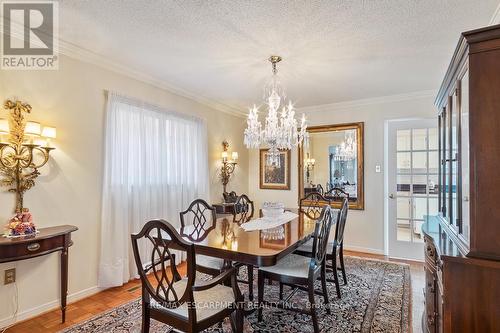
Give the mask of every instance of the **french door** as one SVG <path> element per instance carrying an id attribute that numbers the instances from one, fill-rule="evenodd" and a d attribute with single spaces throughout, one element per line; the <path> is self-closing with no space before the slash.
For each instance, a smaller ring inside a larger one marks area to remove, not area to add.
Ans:
<path id="1" fill-rule="evenodd" d="M 387 161 L 388 173 L 387 183 L 389 196 L 388 201 L 388 238 L 389 256 L 393 257 L 420 260 L 424 259 L 422 225 L 427 215 L 437 215 L 438 211 L 439 172 L 438 157 L 438 140 L 437 119 L 417 120 L 393 121 L 389 122 L 388 131 Z"/>

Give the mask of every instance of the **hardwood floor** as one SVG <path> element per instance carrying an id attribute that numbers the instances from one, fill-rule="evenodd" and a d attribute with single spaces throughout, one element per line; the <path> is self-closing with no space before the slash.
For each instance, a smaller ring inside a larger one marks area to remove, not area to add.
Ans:
<path id="1" fill-rule="evenodd" d="M 93 316 L 137 298 L 141 296 L 140 280 L 134 280 L 120 287 L 108 289 L 91 296 L 68 305 L 65 325 L 60 323 L 60 310 L 58 309 L 42 314 L 36 317 L 19 323 L 7 330 L 6 333 L 35 333 L 39 332 L 48 333 L 56 332 L 65 328 L 86 320 Z M 404 262 L 410 264 L 412 291 L 412 319 L 413 332 L 418 333 L 422 332 L 421 323 L 421 318 L 424 306 L 422 289 L 424 285 L 424 280 L 423 263 L 408 261 L 390 259 L 384 256 L 350 251 L 345 251 L 346 255 L 356 256 L 398 262 Z M 185 274 L 185 265 L 180 264 L 179 268 L 180 274 Z"/>

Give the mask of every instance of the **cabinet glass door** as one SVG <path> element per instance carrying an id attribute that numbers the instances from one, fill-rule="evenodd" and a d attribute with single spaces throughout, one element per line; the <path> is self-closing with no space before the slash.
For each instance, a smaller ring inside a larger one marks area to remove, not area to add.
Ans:
<path id="1" fill-rule="evenodd" d="M 450 223 L 451 219 L 451 191 L 450 162 L 450 155 L 451 157 L 450 147 L 449 143 L 451 138 L 451 99 L 446 107 L 445 120 L 445 124 L 444 161 L 443 165 L 444 191 L 444 198 L 445 206 L 444 216 Z"/>
<path id="2" fill-rule="evenodd" d="M 460 156 L 461 170 L 461 178 L 462 182 L 461 191 L 461 213 L 462 229 L 461 231 L 463 236 L 468 243 L 470 239 L 470 229 L 469 200 L 470 192 L 469 169 L 469 76 L 468 78 L 469 73 L 467 69 L 462 79 L 460 91 L 461 95 L 461 110 L 460 114 L 461 120 L 461 143 L 460 148 L 461 152 Z"/>
<path id="3" fill-rule="evenodd" d="M 451 218 L 450 223 L 455 226 L 459 230 L 461 227 L 461 223 L 459 217 L 459 190 L 458 192 L 459 186 L 458 153 L 459 147 L 458 143 L 459 125 L 460 118 L 459 115 L 458 90 L 455 93 L 452 97 L 451 120 L 451 142 L 450 161 L 451 183 L 450 195 L 451 213 Z"/>

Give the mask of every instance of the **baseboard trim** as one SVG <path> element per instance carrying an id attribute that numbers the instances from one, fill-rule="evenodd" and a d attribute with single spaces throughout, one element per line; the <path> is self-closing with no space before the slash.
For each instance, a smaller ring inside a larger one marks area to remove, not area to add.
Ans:
<path id="1" fill-rule="evenodd" d="M 414 259 L 399 257 L 393 256 L 389 256 L 389 259 L 399 260 L 406 261 L 414 262 L 419 263 L 424 263 L 425 261 L 425 259 Z"/>
<path id="2" fill-rule="evenodd" d="M 344 248 L 345 250 L 358 252 L 374 254 L 380 255 L 384 255 L 384 251 L 380 249 L 376 249 L 364 247 L 354 246 L 345 246 Z"/>
<path id="3" fill-rule="evenodd" d="M 60 301 L 61 300 L 57 299 L 52 301 L 29 309 L 22 311 L 18 313 L 15 319 L 10 316 L 9 317 L 0 319 L 0 328 L 6 327 L 11 325 L 34 317 L 46 312 L 51 311 L 60 307 Z M 102 289 L 96 286 L 89 288 L 85 289 L 72 294 L 69 294 L 67 299 L 68 303 L 74 302 L 84 298 L 88 297 L 97 293 L 101 291 Z"/>

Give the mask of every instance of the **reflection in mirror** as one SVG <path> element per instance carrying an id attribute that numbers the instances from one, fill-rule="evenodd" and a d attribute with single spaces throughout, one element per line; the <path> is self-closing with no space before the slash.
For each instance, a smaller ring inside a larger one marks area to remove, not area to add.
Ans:
<path id="1" fill-rule="evenodd" d="M 335 202 L 341 202 L 343 196 L 348 196 L 351 208 L 363 209 L 362 186 L 363 177 L 362 170 L 363 158 L 357 155 L 362 151 L 362 123 L 324 126 L 308 128 L 309 136 L 308 143 L 302 149 L 301 191 L 301 199 L 309 193 L 318 192 L 324 195 L 326 199 Z"/>
<path id="2" fill-rule="evenodd" d="M 306 161 L 305 176 L 306 183 L 304 184 L 306 194 L 314 191 L 319 184 L 327 194 L 332 188 L 338 188 L 343 190 L 348 193 L 350 198 L 356 198 L 357 194 L 357 155 L 356 130 L 347 130 L 345 131 L 314 133 L 310 133 L 309 143 L 309 147 L 305 149 L 306 153 L 309 157 Z"/>

